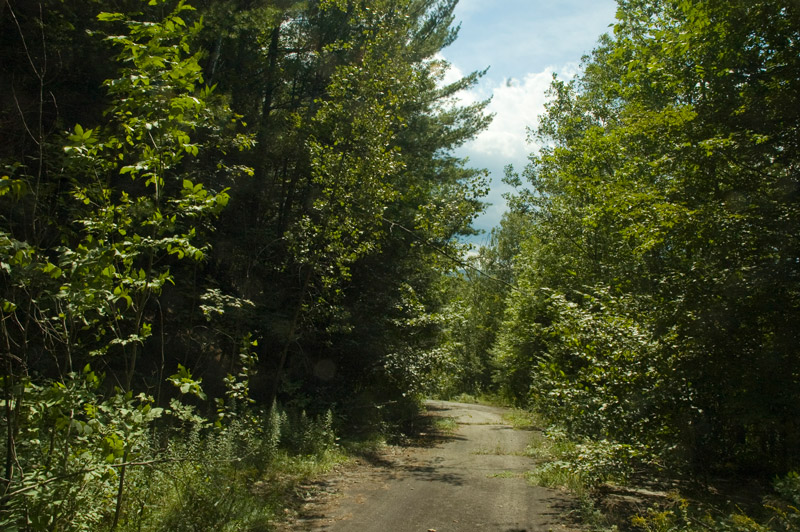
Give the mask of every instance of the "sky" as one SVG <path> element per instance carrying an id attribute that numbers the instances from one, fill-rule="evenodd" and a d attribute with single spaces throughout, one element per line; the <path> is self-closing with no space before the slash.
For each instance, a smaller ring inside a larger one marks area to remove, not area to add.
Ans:
<path id="1" fill-rule="evenodd" d="M 469 166 L 488 169 L 491 174 L 491 190 L 485 200 L 491 204 L 472 226 L 486 232 L 468 240 L 476 244 L 486 243 L 491 228 L 498 225 L 506 206 L 501 195 L 510 189 L 501 182 L 504 166 L 511 164 L 521 172 L 535 146 L 527 144 L 527 127 L 536 127 L 537 117 L 544 111 L 545 95 L 555 72 L 562 79 L 568 79 L 577 73 L 582 56 L 592 51 L 599 36 L 611 31 L 610 25 L 615 22 L 616 0 L 460 0 L 455 12 L 455 23 L 461 26 L 457 40 L 441 53 L 452 65 L 447 78 L 454 80 L 468 73 L 489 67 L 489 71 L 475 88 L 460 95 L 465 104 L 493 97 L 487 112 L 496 114 L 493 123 L 486 131 L 457 151 L 457 155 L 469 157 Z"/>

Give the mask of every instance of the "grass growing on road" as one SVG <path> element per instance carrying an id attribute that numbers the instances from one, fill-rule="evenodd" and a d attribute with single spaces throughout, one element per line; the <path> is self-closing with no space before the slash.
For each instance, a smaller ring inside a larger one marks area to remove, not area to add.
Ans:
<path id="1" fill-rule="evenodd" d="M 433 428 L 436 432 L 446 433 L 449 434 L 455 432 L 458 428 L 458 424 L 455 418 L 451 417 L 438 417 L 432 422 Z"/>
<path id="2" fill-rule="evenodd" d="M 509 455 L 514 454 L 509 452 L 498 442 L 493 448 L 487 447 L 483 447 L 472 452 L 471 454 L 476 455 L 491 455 L 498 456 Z"/>

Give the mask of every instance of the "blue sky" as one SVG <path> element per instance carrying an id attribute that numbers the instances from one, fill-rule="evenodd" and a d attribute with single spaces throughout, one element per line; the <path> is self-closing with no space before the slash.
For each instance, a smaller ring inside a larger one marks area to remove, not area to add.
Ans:
<path id="1" fill-rule="evenodd" d="M 526 127 L 535 127 L 537 116 L 543 112 L 546 91 L 555 72 L 562 78 L 568 78 L 576 74 L 582 56 L 591 51 L 600 35 L 612 30 L 608 27 L 615 22 L 616 0 L 461 0 L 455 12 L 455 23 L 461 23 L 458 40 L 441 53 L 452 65 L 449 77 L 453 79 L 466 73 L 491 67 L 479 86 L 460 97 L 467 103 L 494 96 L 488 111 L 497 114 L 491 127 L 475 140 L 467 144 L 456 153 L 461 156 L 469 156 L 471 166 L 486 168 L 492 173 L 491 192 L 485 200 L 493 204 L 473 225 L 477 228 L 486 230 L 486 234 L 470 239 L 473 243 L 484 243 L 490 229 L 498 224 L 505 208 L 501 194 L 508 189 L 501 182 L 504 165 L 511 164 L 521 170 L 535 146 L 526 144 Z"/>

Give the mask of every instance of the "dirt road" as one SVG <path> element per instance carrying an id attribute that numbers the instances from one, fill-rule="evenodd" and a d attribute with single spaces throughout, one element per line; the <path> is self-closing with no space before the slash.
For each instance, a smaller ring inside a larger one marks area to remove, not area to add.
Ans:
<path id="1" fill-rule="evenodd" d="M 522 475 L 532 467 L 531 460 L 522 454 L 533 434 L 529 431 L 514 430 L 502 420 L 503 408 L 434 401 L 427 404 L 431 414 L 456 419 L 458 429 L 435 445 L 406 448 L 396 448 L 380 459 L 343 474 L 328 490 L 332 493 L 324 502 L 309 502 L 305 517 L 295 522 L 292 530 L 339 532 L 456 532 L 553 532 L 578 530 L 568 521 L 572 502 L 561 492 L 528 485 Z"/>

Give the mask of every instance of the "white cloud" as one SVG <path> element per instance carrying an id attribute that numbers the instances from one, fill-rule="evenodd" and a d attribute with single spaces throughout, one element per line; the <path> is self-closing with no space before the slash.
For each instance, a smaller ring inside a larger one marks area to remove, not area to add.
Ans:
<path id="1" fill-rule="evenodd" d="M 527 142 L 528 128 L 535 129 L 538 124 L 538 117 L 545 112 L 546 93 L 552 82 L 555 69 L 549 66 L 542 72 L 526 74 L 522 80 L 511 78 L 495 84 L 490 88 L 492 99 L 487 111 L 495 115 L 492 124 L 474 140 L 467 145 L 467 149 L 494 158 L 501 158 L 516 164 L 524 160 L 535 148 Z M 566 66 L 558 71 L 560 79 L 567 79 L 574 75 L 575 67 Z"/>
<path id="2" fill-rule="evenodd" d="M 485 243 L 490 229 L 498 224 L 507 205 L 501 194 L 511 192 L 511 188 L 501 182 L 504 167 L 512 163 L 518 172 L 527 164 L 529 155 L 538 148 L 527 142 L 527 128 L 535 129 L 538 123 L 538 117 L 544 113 L 547 99 L 546 93 L 550 86 L 555 71 L 560 79 L 569 80 L 578 74 L 578 64 L 572 63 L 559 68 L 547 67 L 542 72 L 526 74 L 521 81 L 510 77 L 499 81 L 486 78 L 473 88 L 457 94 L 456 105 L 466 105 L 484 100 L 491 96 L 492 100 L 487 109 L 488 113 L 494 114 L 494 119 L 488 128 L 458 150 L 458 155 L 470 158 L 470 166 L 489 169 L 491 177 L 491 191 L 484 200 L 490 204 L 482 215 L 474 222 L 473 227 L 487 231 L 482 235 L 467 239 L 474 243 Z M 455 82 L 464 76 L 463 71 L 452 64 L 442 80 L 444 84 Z"/>
<path id="3" fill-rule="evenodd" d="M 541 73 L 527 74 L 523 80 L 507 79 L 491 88 L 492 100 L 487 110 L 495 116 L 491 125 L 469 144 L 467 148 L 489 156 L 501 156 L 509 161 L 522 159 L 531 151 L 526 141 L 527 128 L 536 126 L 538 116 L 544 111 L 545 93 L 552 80 L 552 70 L 548 69 Z"/>
<path id="4" fill-rule="evenodd" d="M 447 74 L 446 81 L 455 81 L 466 73 L 490 67 L 488 74 L 476 87 L 459 95 L 458 104 L 470 104 L 494 96 L 487 112 L 495 114 L 494 121 L 488 129 L 456 151 L 457 156 L 469 158 L 469 166 L 488 169 L 491 176 L 491 191 L 484 200 L 492 204 L 474 223 L 474 227 L 487 230 L 497 225 L 507 205 L 501 194 L 509 190 L 501 181 L 504 167 L 512 163 L 518 172 L 526 166 L 529 153 L 537 151 L 538 147 L 527 143 L 527 128 L 536 128 L 539 115 L 544 113 L 545 94 L 550 85 L 553 72 L 557 72 L 559 79 L 568 80 L 576 76 L 581 56 L 593 48 L 599 35 L 608 31 L 608 24 L 613 22 L 617 6 L 616 0 L 507 0 L 498 3 L 486 0 L 460 0 L 455 12 L 457 23 L 461 23 L 460 37 L 449 47 L 444 49 L 442 55 L 455 65 Z M 481 242 L 487 235 L 468 239 L 473 242 Z"/>
<path id="5" fill-rule="evenodd" d="M 490 126 L 473 140 L 466 144 L 462 151 L 470 155 L 473 159 L 479 156 L 499 162 L 506 161 L 502 164 L 522 164 L 535 147 L 527 143 L 527 129 L 536 127 L 538 123 L 538 116 L 545 112 L 544 105 L 547 100 L 546 93 L 551 84 L 554 72 L 558 72 L 561 79 L 570 79 L 577 73 L 577 65 L 569 64 L 557 70 L 551 66 L 540 72 L 526 74 L 522 80 L 508 78 L 501 81 L 486 79 L 478 86 L 458 95 L 458 104 L 467 105 L 491 97 L 493 98 L 486 111 L 495 116 Z M 451 66 L 444 78 L 443 83 L 453 82 L 464 76 L 463 72 L 455 66 Z"/>

